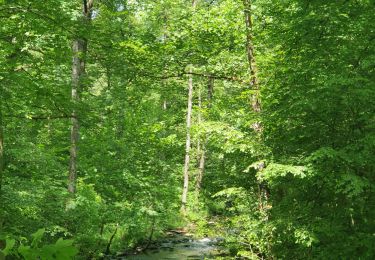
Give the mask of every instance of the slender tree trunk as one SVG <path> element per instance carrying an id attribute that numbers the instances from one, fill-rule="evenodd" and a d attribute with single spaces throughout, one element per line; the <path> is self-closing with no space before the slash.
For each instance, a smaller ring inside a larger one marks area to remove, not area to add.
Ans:
<path id="1" fill-rule="evenodd" d="M 79 138 L 79 124 L 75 108 L 72 113 L 71 124 L 71 136 L 70 159 L 69 169 L 68 192 L 74 193 L 76 189 L 77 165 L 77 145 Z M 82 63 L 80 55 L 82 55 L 83 49 L 83 44 L 81 39 L 77 39 L 73 41 L 73 55 L 72 78 L 72 88 L 71 95 L 72 103 L 76 106 L 79 101 L 79 95 L 78 93 L 80 85 L 81 75 L 84 73 L 81 69 L 81 63 Z"/>
<path id="2" fill-rule="evenodd" d="M 3 208 L 4 204 L 3 193 L 3 189 L 4 169 L 4 142 L 3 137 L 4 139 L 3 130 L 3 112 L 2 108 L 3 94 L 3 87 L 0 82 L 0 131 L 0 233 L 2 230 L 4 221 L 3 216 L 4 209 Z"/>
<path id="3" fill-rule="evenodd" d="M 260 112 L 261 108 L 260 106 L 259 95 L 259 87 L 257 75 L 257 69 L 254 51 L 253 38 L 253 27 L 251 13 L 251 0 L 243 0 L 246 30 L 246 49 L 248 62 L 249 64 L 251 80 L 250 79 L 252 89 L 256 92 L 254 94 L 252 97 L 252 107 L 255 112 Z"/>
<path id="4" fill-rule="evenodd" d="M 260 89 L 258 87 L 257 74 L 256 76 L 257 71 L 254 52 L 253 37 L 252 32 L 253 34 L 253 27 L 251 13 L 251 0 L 243 0 L 246 30 L 246 45 L 247 57 L 249 65 L 251 77 L 251 83 L 253 88 L 258 89 Z"/>
<path id="5" fill-rule="evenodd" d="M 3 122 L 2 103 L 3 95 L 2 86 L 0 86 L 0 127 L 0 204 L 2 200 L 2 190 L 4 174 L 3 175 L 4 167 L 4 142 L 3 137 L 4 139 L 3 130 Z"/>
<path id="6" fill-rule="evenodd" d="M 163 101 L 162 108 L 163 110 L 167 110 L 167 101 L 165 98 Z"/>
<path id="7" fill-rule="evenodd" d="M 203 177 L 205 169 L 206 155 L 206 146 L 207 138 L 205 134 L 202 139 L 201 152 L 200 150 L 199 157 L 199 161 L 198 174 L 196 184 L 196 189 L 198 196 L 200 191 Z M 208 79 L 208 86 L 207 91 L 208 95 L 207 100 L 207 107 L 210 108 L 211 106 L 212 99 L 213 95 L 213 89 L 214 79 L 210 76 Z M 202 107 L 201 94 L 199 90 L 199 95 L 198 104 L 199 108 L 198 123 L 201 124 L 203 119 L 200 111 Z"/>
<path id="8" fill-rule="evenodd" d="M 166 45 L 168 36 L 168 17 L 165 10 L 164 9 L 163 18 L 163 30 L 162 41 L 164 45 Z M 162 103 L 162 110 L 167 110 L 168 106 L 168 102 L 166 97 L 164 97 Z M 168 89 L 167 88 L 167 80 L 168 79 L 164 78 L 162 80 L 162 85 L 164 90 Z M 166 65 L 164 62 L 163 67 L 163 76 L 167 75 L 166 74 Z M 165 95 L 164 93 L 163 97 Z"/>
<path id="9" fill-rule="evenodd" d="M 110 248 L 112 244 L 114 238 L 118 230 L 118 223 L 115 229 L 115 230 L 111 236 L 109 241 L 108 242 L 106 247 L 105 254 L 108 255 L 111 253 L 110 250 Z"/>
<path id="10" fill-rule="evenodd" d="M 80 101 L 79 93 L 81 89 L 82 85 L 82 81 L 85 73 L 85 61 L 87 50 L 87 40 L 83 38 L 78 38 L 73 40 L 72 47 L 73 56 L 72 63 L 72 80 L 71 99 L 74 106 L 71 118 L 71 136 L 69 169 L 68 184 L 68 191 L 71 193 L 75 193 L 76 189 L 77 169 L 77 152 L 79 137 L 79 121 L 76 108 Z M 91 18 L 91 11 L 93 3 L 93 0 L 83 0 L 83 25 L 86 25 Z"/>
<path id="11" fill-rule="evenodd" d="M 184 175 L 184 180 L 182 196 L 182 203 L 181 210 L 183 214 L 186 214 L 187 196 L 188 192 L 189 180 L 189 168 L 190 160 L 191 138 L 190 133 L 191 127 L 192 109 L 193 91 L 193 87 L 192 66 L 191 64 L 189 69 L 188 88 L 188 105 L 187 109 L 186 126 L 186 141 L 185 152 Z M 197 0 L 192 0 L 192 5 L 193 11 L 196 7 L 196 4 Z"/>
<path id="12" fill-rule="evenodd" d="M 200 191 L 203 177 L 205 169 L 205 156 L 206 152 L 205 149 L 205 145 L 203 142 L 202 147 L 202 149 L 200 153 L 199 165 L 198 172 L 197 180 L 196 185 L 196 189 L 198 194 L 198 196 Z"/>
<path id="13" fill-rule="evenodd" d="M 197 122 L 198 126 L 200 127 L 202 123 L 202 112 L 201 114 L 202 106 L 201 88 L 201 86 L 198 86 L 198 101 Z M 198 167 L 199 165 L 199 164 L 201 156 L 201 142 L 202 140 L 201 131 L 199 131 L 197 141 L 197 157 Z"/>
<path id="14" fill-rule="evenodd" d="M 186 125 L 186 140 L 185 153 L 184 174 L 184 180 L 182 198 L 182 207 L 181 209 L 183 213 L 186 213 L 187 195 L 188 191 L 189 179 L 189 168 L 190 160 L 191 138 L 190 132 L 191 128 L 192 111 L 193 89 L 193 78 L 191 74 L 189 74 L 188 85 L 188 104 L 187 108 Z M 192 72 L 192 68 L 189 69 L 190 73 Z"/>
<path id="15" fill-rule="evenodd" d="M 213 90 L 214 86 L 214 79 L 213 77 L 209 77 L 208 86 L 208 108 L 211 108 L 212 104 L 213 93 L 214 89 Z"/>
<path id="16" fill-rule="evenodd" d="M 257 75 L 257 69 L 254 51 L 253 38 L 253 27 L 251 11 L 251 0 L 243 0 L 245 21 L 246 31 L 246 45 L 247 57 L 249 65 L 250 71 L 251 81 L 250 79 L 252 89 L 255 91 L 251 98 L 252 102 L 252 108 L 255 113 L 261 112 L 261 107 L 259 97 L 259 93 L 260 89 L 258 80 Z M 265 183 L 258 183 L 259 193 L 259 209 L 263 210 L 265 202 L 266 204 L 269 196 L 268 188 Z M 252 124 L 252 128 L 257 132 L 262 133 L 262 128 L 261 123 L 258 121 Z M 265 167 L 265 163 L 261 162 L 256 167 L 258 171 L 262 171 Z"/>

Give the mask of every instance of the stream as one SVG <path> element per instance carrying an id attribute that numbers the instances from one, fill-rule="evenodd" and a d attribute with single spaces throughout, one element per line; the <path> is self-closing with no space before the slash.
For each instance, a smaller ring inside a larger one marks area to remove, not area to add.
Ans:
<path id="1" fill-rule="evenodd" d="M 194 239 L 190 236 L 182 234 L 174 234 L 161 241 L 152 245 L 146 250 L 138 254 L 130 255 L 126 256 L 121 259 L 138 260 L 160 260 L 158 259 L 182 260 L 189 259 L 187 260 L 216 259 L 234 259 L 229 257 L 225 249 L 219 245 L 221 239 L 215 238 L 210 238 Z"/>

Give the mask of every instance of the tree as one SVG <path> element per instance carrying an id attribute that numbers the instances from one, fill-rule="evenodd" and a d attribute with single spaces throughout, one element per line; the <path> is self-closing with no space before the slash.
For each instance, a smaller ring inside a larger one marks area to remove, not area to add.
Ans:
<path id="1" fill-rule="evenodd" d="M 73 54 L 72 69 L 72 84 L 71 97 L 73 105 L 76 106 L 79 102 L 79 93 L 84 83 L 85 73 L 86 60 L 87 48 L 87 39 L 79 37 L 79 38 L 73 40 L 72 47 Z M 68 186 L 68 191 L 71 193 L 75 193 L 76 188 L 77 168 L 77 149 L 79 138 L 79 121 L 77 113 L 75 109 L 73 109 L 71 121 L 72 124 L 71 129 L 71 143 L 70 154 Z M 88 23 L 91 18 L 92 14 L 93 0 L 84 0 L 82 9 L 83 13 L 83 20 L 81 24 L 86 29 Z"/>
<path id="2" fill-rule="evenodd" d="M 3 103 L 4 102 L 0 101 L 0 200 L 2 196 L 3 172 L 4 172 L 4 144 L 3 127 L 3 111 L 2 106 L 3 108 Z M 1 85 L 0 90 L 0 97 L 3 97 L 3 90 Z M 1 99 L 2 101 L 2 98 Z"/>
<path id="3" fill-rule="evenodd" d="M 188 94 L 186 118 L 186 138 L 185 153 L 184 172 L 184 176 L 182 198 L 182 203 L 181 210 L 183 214 L 186 214 L 187 196 L 189 188 L 189 169 L 190 159 L 191 139 L 191 135 L 190 131 L 191 131 L 192 110 L 193 94 L 193 74 L 192 76 L 193 70 L 192 65 L 190 65 L 188 77 Z M 194 11 L 196 7 L 196 0 L 192 0 L 192 7 Z"/>
<path id="4" fill-rule="evenodd" d="M 198 174 L 196 182 L 196 191 L 198 192 L 198 196 L 201 189 L 204 172 L 205 168 L 206 156 L 206 146 L 207 138 L 205 133 L 204 132 L 203 137 L 199 136 L 201 144 L 201 148 L 199 149 L 198 150 L 198 159 L 199 163 L 198 170 Z M 210 108 L 212 104 L 211 105 L 213 94 L 214 82 L 213 78 L 209 76 L 208 78 L 207 87 L 207 107 Z M 201 126 L 203 118 L 202 117 L 202 100 L 201 91 L 199 88 L 198 107 L 198 126 Z"/>

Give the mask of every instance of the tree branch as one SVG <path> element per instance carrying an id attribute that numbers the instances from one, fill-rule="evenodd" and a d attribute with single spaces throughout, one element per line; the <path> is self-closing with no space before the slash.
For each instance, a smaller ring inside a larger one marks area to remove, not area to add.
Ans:
<path id="1" fill-rule="evenodd" d="M 4 115 L 4 117 L 13 118 L 25 119 L 38 120 L 45 120 L 62 119 L 66 119 L 75 118 L 75 116 L 71 115 L 72 116 L 66 115 L 53 115 L 49 116 L 39 115 L 35 116 L 17 115 Z"/>
<path id="2" fill-rule="evenodd" d="M 149 74 L 145 74 L 141 75 L 143 76 L 160 79 L 177 78 L 179 78 L 185 75 L 190 75 L 208 78 L 219 79 L 221 79 L 227 81 L 237 82 L 243 84 L 249 84 L 251 83 L 240 78 L 233 76 L 219 75 L 206 73 L 188 72 L 180 72 L 182 73 L 168 75 L 162 76 L 153 75 Z"/>

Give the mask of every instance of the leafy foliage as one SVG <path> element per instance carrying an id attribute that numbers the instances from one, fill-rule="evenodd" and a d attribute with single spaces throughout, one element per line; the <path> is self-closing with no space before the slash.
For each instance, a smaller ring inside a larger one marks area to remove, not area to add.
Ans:
<path id="1" fill-rule="evenodd" d="M 73 240 L 64 240 L 63 238 L 59 238 L 54 244 L 46 244 L 42 245 L 42 240 L 46 230 L 44 229 L 40 229 L 31 235 L 32 239 L 27 246 L 25 242 L 26 238 L 22 238 L 18 247 L 14 248 L 16 241 L 17 240 L 8 238 L 6 240 L 6 247 L 0 251 L 2 257 L 11 256 L 20 258 L 21 257 L 26 260 L 37 259 L 73 259 L 73 257 L 77 255 L 78 251 L 73 245 Z"/>
<path id="2" fill-rule="evenodd" d="M 375 200 L 375 114 L 373 1 L 254 0 L 249 7 L 239 0 L 197 1 L 193 8 L 190 1 L 127 1 L 123 0 L 93 1 L 91 19 L 83 19 L 82 4 L 92 1 L 62 1 L 0 0 L 0 259 L 10 255 L 27 259 L 44 259 L 95 258 L 145 245 L 162 235 L 166 229 L 183 225 L 186 220 L 179 214 L 186 125 L 187 78 L 191 75 L 194 85 L 188 219 L 197 225 L 201 235 L 213 234 L 224 237 L 232 254 L 253 259 L 372 259 L 375 254 Z M 73 110 L 79 122 L 76 192 L 70 195 L 66 186 L 71 145 L 69 138 Z M 77 39 L 87 40 L 86 50 L 77 56 L 84 61 L 86 72 L 80 77 L 79 100 L 72 100 L 72 42 Z M 246 42 L 251 33 L 260 91 L 261 109 L 259 113 L 252 110 L 253 95 L 259 94 L 251 83 L 251 73 L 246 55 Z M 244 14 L 247 10 L 251 15 L 251 28 L 246 28 Z M 211 231 L 211 218 L 218 223 Z M 254 128 L 255 123 L 260 125 L 259 131 Z"/>

